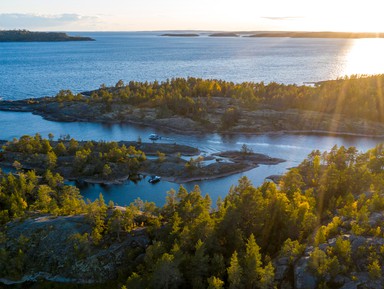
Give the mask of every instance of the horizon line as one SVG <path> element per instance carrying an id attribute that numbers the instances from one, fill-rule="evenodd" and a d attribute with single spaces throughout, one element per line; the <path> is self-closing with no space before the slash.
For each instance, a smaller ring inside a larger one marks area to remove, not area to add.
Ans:
<path id="1" fill-rule="evenodd" d="M 384 33 L 384 31 L 379 32 L 377 31 L 347 31 L 325 30 L 221 30 L 199 29 L 166 29 L 162 30 L 162 29 L 157 30 L 157 29 L 151 30 L 153 29 L 145 30 L 33 30 L 24 28 L 4 29 L 0 29 L 0 31 L 15 31 L 24 30 L 32 32 L 194 32 L 209 33 L 214 32 L 233 33 L 237 33 L 241 34 L 266 32 L 271 33 L 347 33 L 356 34 L 360 33 L 361 34 L 365 33 L 370 34 L 380 34 Z"/>

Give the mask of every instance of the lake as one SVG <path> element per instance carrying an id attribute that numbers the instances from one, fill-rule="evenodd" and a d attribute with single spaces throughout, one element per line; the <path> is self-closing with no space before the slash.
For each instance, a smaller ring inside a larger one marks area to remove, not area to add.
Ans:
<path id="1" fill-rule="evenodd" d="M 0 43 L 0 98 L 11 100 L 54 95 L 61 89 L 69 89 L 75 92 L 97 89 L 102 83 L 113 86 L 120 78 L 125 82 L 163 80 L 174 77 L 192 77 L 214 78 L 237 82 L 245 81 L 291 83 L 299 84 L 337 78 L 348 74 L 372 74 L 384 72 L 384 58 L 380 55 L 384 49 L 384 39 L 313 39 L 225 37 L 215 38 L 205 35 L 197 38 L 161 37 L 161 32 L 84 32 L 69 34 L 93 37 L 97 41 L 89 42 L 24 43 Z M 256 185 L 261 184 L 268 175 L 285 173 L 286 169 L 298 165 L 313 149 L 328 150 L 335 145 L 354 146 L 363 151 L 373 147 L 383 139 L 325 136 L 273 135 L 242 135 L 234 136 L 211 134 L 185 136 L 161 130 L 131 125 L 106 125 L 94 123 L 63 123 L 47 121 L 30 113 L 0 112 L 0 139 L 10 139 L 24 135 L 39 133 L 46 138 L 51 131 L 57 137 L 66 133 L 79 140 L 136 140 L 140 137 L 145 141 L 150 133 L 156 133 L 163 136 L 162 142 L 185 144 L 197 147 L 205 154 L 226 150 L 240 149 L 244 143 L 255 152 L 287 160 L 287 162 L 273 166 L 261 166 L 250 171 L 219 179 L 183 184 L 189 191 L 197 184 L 204 193 L 209 193 L 214 202 L 220 197 L 224 197 L 241 176 L 246 176 Z M 162 181 L 154 185 L 144 181 L 135 184 L 130 182 L 121 185 L 107 186 L 78 184 L 84 196 L 93 200 L 102 192 L 107 201 L 112 200 L 121 205 L 126 205 L 138 197 L 162 205 L 167 191 L 172 188 L 177 189 L 180 185 Z"/>

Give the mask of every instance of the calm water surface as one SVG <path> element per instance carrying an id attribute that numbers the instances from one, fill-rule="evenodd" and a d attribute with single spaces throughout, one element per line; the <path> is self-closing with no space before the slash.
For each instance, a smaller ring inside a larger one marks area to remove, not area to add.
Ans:
<path id="1" fill-rule="evenodd" d="M 0 99 L 20 99 L 55 95 L 60 89 L 70 89 L 77 92 L 98 88 L 100 84 L 113 85 L 120 79 L 126 82 L 131 80 L 142 81 L 164 80 L 174 77 L 192 77 L 214 78 L 237 82 L 247 81 L 264 82 L 294 83 L 298 84 L 335 78 L 346 75 L 384 73 L 384 59 L 381 55 L 384 50 L 384 39 L 302 39 L 280 38 L 214 38 L 205 36 L 196 38 L 168 37 L 160 37 L 161 32 L 133 33 L 90 33 L 70 33 L 96 38 L 94 42 L 25 43 L 0 43 Z M 241 176 L 247 176 L 256 185 L 261 184 L 266 176 L 273 174 L 282 174 L 287 168 L 298 165 L 313 149 L 328 150 L 334 145 L 355 146 L 364 152 L 383 140 L 376 139 L 318 136 L 271 135 L 237 136 L 227 136 L 215 134 L 184 136 L 151 128 L 129 125 L 107 125 L 91 123 L 63 123 L 47 121 L 30 113 L 0 112 L 0 139 L 11 139 L 22 135 L 39 133 L 45 137 L 51 132 L 55 134 L 56 138 L 63 134 L 69 134 L 76 139 L 85 140 L 137 140 L 139 135 L 144 141 L 150 133 L 157 133 L 163 136 L 162 142 L 185 144 L 197 147 L 205 154 L 226 150 L 240 149 L 244 143 L 256 152 L 288 160 L 287 162 L 274 166 L 261 166 L 252 170 L 220 179 L 184 184 L 190 191 L 196 184 L 215 201 L 219 197 L 224 197 Z M 93 200 L 102 192 L 107 201 L 112 200 L 121 205 L 126 205 L 138 197 L 145 200 L 154 201 L 159 205 L 164 204 L 166 191 L 172 188 L 177 189 L 179 185 L 162 181 L 154 186 L 144 181 L 135 184 L 130 182 L 121 185 L 108 186 L 92 185 L 79 185 L 84 196 Z"/>
<path id="2" fill-rule="evenodd" d="M 286 162 L 276 165 L 264 165 L 246 172 L 218 179 L 183 184 L 188 190 L 192 190 L 195 185 L 199 185 L 203 193 L 208 193 L 215 203 L 218 197 L 225 197 L 232 185 L 236 184 L 238 179 L 242 176 L 246 176 L 256 185 L 260 185 L 268 175 L 281 174 L 288 168 L 298 165 L 312 150 L 318 149 L 322 151 L 329 150 L 335 145 L 354 146 L 363 151 L 371 148 L 384 139 L 345 137 L 303 135 L 245 135 L 233 136 L 214 134 L 195 135 L 183 136 L 170 132 L 133 125 L 105 125 L 97 123 L 63 123 L 44 120 L 39 116 L 28 113 L 0 112 L 1 128 L 1 139 L 9 140 L 22 135 L 39 133 L 46 138 L 50 132 L 54 132 L 56 138 L 63 134 L 69 134 L 73 137 L 80 140 L 104 140 L 108 141 L 131 140 L 137 140 L 139 136 L 145 141 L 150 133 L 156 133 L 164 137 L 160 142 L 184 144 L 199 148 L 206 155 L 220 151 L 240 149 L 244 143 L 255 152 L 287 160 Z M 138 183 L 128 182 L 124 184 L 110 186 L 77 184 L 85 197 L 94 200 L 102 192 L 107 202 L 111 200 L 121 205 L 126 205 L 139 197 L 144 200 L 153 201 L 160 205 L 164 204 L 166 192 L 172 188 L 177 189 L 180 185 L 163 181 L 157 184 L 153 185 L 144 180 Z"/>
<path id="3" fill-rule="evenodd" d="M 131 32 L 119 33 L 103 32 L 96 33 L 72 33 L 93 37 L 97 41 L 87 42 L 16 43 L 0 43 L 0 97 L 7 99 L 18 99 L 54 95 L 61 89 L 70 89 L 76 92 L 98 88 L 100 84 L 113 85 L 120 79 L 126 82 L 132 80 L 143 81 L 164 80 L 168 78 L 192 76 L 206 78 L 215 78 L 238 82 L 245 81 L 291 83 L 301 84 L 307 82 L 331 79 L 348 74 L 361 74 L 384 73 L 384 60 L 381 56 L 384 46 L 384 39 L 313 39 L 226 37 L 210 37 L 204 36 L 196 38 L 176 37 L 160 37 L 161 32 L 135 33 Z"/>

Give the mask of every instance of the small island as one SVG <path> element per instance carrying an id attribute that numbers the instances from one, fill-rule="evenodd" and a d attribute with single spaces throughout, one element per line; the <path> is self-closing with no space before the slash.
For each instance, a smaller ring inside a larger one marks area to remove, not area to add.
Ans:
<path id="1" fill-rule="evenodd" d="M 232 32 L 217 32 L 219 33 L 215 33 L 208 35 L 211 37 L 238 37 L 240 36 L 236 33 Z"/>
<path id="2" fill-rule="evenodd" d="M 26 30 L 0 30 L 0 42 L 53 42 L 76 41 L 94 41 L 94 39 L 89 37 L 74 36 L 70 36 L 63 32 L 34 32 Z"/>
<path id="3" fill-rule="evenodd" d="M 194 33 L 166 33 L 159 36 L 174 37 L 198 37 L 201 35 Z"/>
<path id="4" fill-rule="evenodd" d="M 198 156 L 194 158 L 192 157 L 187 161 L 177 156 L 161 156 L 154 162 L 148 162 L 143 165 L 143 174 L 150 175 L 159 175 L 165 180 L 177 183 L 185 183 L 195 181 L 214 179 L 231 175 L 238 173 L 247 171 L 257 167 L 260 165 L 275 165 L 285 161 L 284 159 L 273 158 L 266 155 L 255 153 L 247 148 L 245 145 L 241 151 L 228 151 L 210 155 L 211 156 Z"/>

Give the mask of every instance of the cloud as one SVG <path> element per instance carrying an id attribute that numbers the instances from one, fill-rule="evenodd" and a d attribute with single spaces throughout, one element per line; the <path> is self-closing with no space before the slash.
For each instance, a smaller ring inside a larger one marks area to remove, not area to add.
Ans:
<path id="1" fill-rule="evenodd" d="M 260 17 L 263 19 L 278 21 L 282 21 L 291 20 L 301 19 L 305 17 L 299 16 L 278 16 L 274 17 L 270 16 L 272 17 Z"/>
<path id="2" fill-rule="evenodd" d="M 0 15 L 0 29 L 41 29 L 60 28 L 77 25 L 78 26 L 97 24 L 100 18 L 93 16 L 84 16 L 76 14 L 70 14 L 48 15 L 27 14 L 11 13 L 4 13 Z"/>

